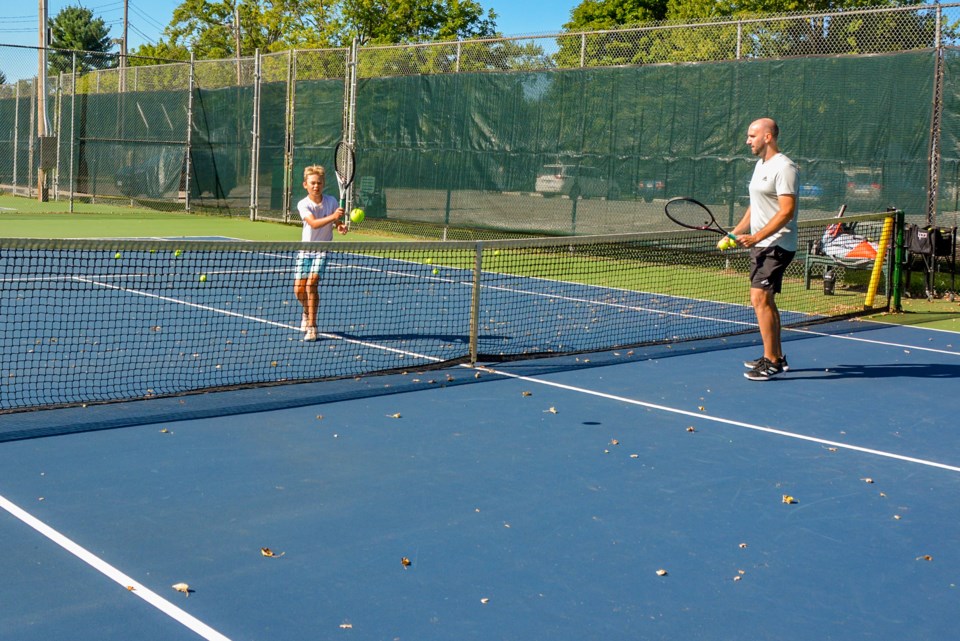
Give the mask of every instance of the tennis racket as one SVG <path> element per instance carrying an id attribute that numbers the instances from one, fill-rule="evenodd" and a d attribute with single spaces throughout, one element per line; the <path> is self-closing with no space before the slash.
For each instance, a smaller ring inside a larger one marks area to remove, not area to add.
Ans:
<path id="1" fill-rule="evenodd" d="M 721 227 L 717 222 L 711 211 L 703 204 L 693 198 L 679 197 L 668 201 L 664 208 L 666 216 L 675 223 L 686 228 L 702 231 L 708 231 L 719 234 L 736 241 L 736 237 Z"/>
<path id="2" fill-rule="evenodd" d="M 347 191 L 352 183 L 354 178 L 355 164 L 355 158 L 354 153 L 350 146 L 344 141 L 340 141 L 335 148 L 335 155 L 334 166 L 340 193 L 340 207 L 345 209 Z"/>

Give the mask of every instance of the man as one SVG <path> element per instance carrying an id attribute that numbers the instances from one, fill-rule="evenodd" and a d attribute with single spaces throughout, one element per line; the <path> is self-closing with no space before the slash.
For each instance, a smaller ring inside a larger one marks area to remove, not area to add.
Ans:
<path id="1" fill-rule="evenodd" d="M 749 186 L 750 204 L 741 220 L 732 231 L 740 245 L 750 248 L 751 266 L 750 273 L 751 283 L 750 296 L 762 338 L 764 353 L 758 360 L 743 363 L 750 370 L 744 374 L 749 380 L 764 381 L 778 376 L 789 368 L 782 350 L 780 314 L 774 298 L 781 290 L 784 273 L 795 254 L 797 247 L 797 222 L 798 170 L 793 161 L 779 151 L 778 142 L 779 128 L 774 119 L 762 118 L 751 123 L 748 129 L 746 142 L 758 160 Z"/>
<path id="2" fill-rule="evenodd" d="M 332 242 L 334 225 L 342 235 L 347 233 L 347 228 L 341 219 L 344 213 L 335 197 L 323 194 L 325 183 L 325 169 L 321 166 L 313 165 L 305 168 L 303 186 L 307 194 L 296 206 L 303 221 L 302 242 Z M 317 341 L 317 314 L 319 306 L 319 281 L 325 266 L 326 253 L 322 251 L 312 251 L 302 250 L 298 255 L 296 267 L 294 292 L 303 309 L 300 331 L 304 331 L 304 341 Z"/>

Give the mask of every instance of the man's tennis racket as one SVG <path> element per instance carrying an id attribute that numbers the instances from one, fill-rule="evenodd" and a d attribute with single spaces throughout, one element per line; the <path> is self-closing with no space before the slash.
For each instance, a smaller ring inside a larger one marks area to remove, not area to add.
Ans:
<path id="1" fill-rule="evenodd" d="M 729 239 L 736 241 L 736 237 L 721 227 L 717 222 L 712 213 L 705 205 L 694 199 L 685 197 L 678 197 L 668 201 L 664 208 L 666 216 L 677 224 L 687 228 L 702 231 L 708 231 L 725 236 Z"/>
<path id="2" fill-rule="evenodd" d="M 334 166 L 340 193 L 340 207 L 345 209 L 347 191 L 352 183 L 354 178 L 355 166 L 355 159 L 354 152 L 346 142 L 342 141 L 337 144 L 335 151 L 335 157 Z"/>

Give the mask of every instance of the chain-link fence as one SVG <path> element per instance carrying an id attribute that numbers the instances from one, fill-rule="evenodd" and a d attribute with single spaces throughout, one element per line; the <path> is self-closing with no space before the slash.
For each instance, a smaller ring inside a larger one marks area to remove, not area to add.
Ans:
<path id="1" fill-rule="evenodd" d="M 455 227 L 519 233 L 573 234 L 647 229 L 662 222 L 660 199 L 678 195 L 700 196 L 732 219 L 741 212 L 752 160 L 742 144 L 746 126 L 755 116 L 775 115 L 784 131 L 780 146 L 801 165 L 801 216 L 820 216 L 846 204 L 856 211 L 880 210 L 892 205 L 933 223 L 956 224 L 960 201 L 957 41 L 960 3 L 715 20 L 693 24 L 661 23 L 620 30 L 450 42 L 286 52 L 216 61 L 170 62 L 48 50 L 48 78 L 38 83 L 37 49 L 0 45 L 0 68 L 7 80 L 0 88 L 0 188 L 28 196 L 48 188 L 52 198 L 138 202 L 153 206 L 287 220 L 300 194 L 302 168 L 313 163 L 329 164 L 338 139 L 354 139 L 359 170 L 349 200 L 367 210 L 369 225 L 419 224 L 443 230 Z M 346 98 L 354 90 L 356 107 Z"/>

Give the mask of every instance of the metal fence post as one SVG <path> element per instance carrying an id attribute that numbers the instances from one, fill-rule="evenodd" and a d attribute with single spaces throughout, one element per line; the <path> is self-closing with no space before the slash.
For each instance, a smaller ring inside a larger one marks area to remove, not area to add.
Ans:
<path id="1" fill-rule="evenodd" d="M 255 221 L 258 216 L 258 193 L 260 146 L 260 99 L 261 77 L 261 59 L 260 48 L 255 50 L 254 59 L 253 95 L 252 116 L 251 144 L 250 207 L 250 220 Z"/>
<path id="2" fill-rule="evenodd" d="M 74 210 L 75 190 L 75 165 L 74 163 L 76 154 L 75 147 L 75 124 L 76 120 L 75 115 L 76 89 L 76 54 L 75 51 L 72 55 L 71 88 L 71 100 L 70 115 L 71 119 L 70 132 L 69 190 L 69 210 L 72 214 Z"/>
<path id="3" fill-rule="evenodd" d="M 190 197 L 192 165 L 191 159 L 192 147 L 193 110 L 195 79 L 195 60 L 194 55 L 191 51 L 190 58 L 190 63 L 188 81 L 188 97 L 186 127 L 185 158 L 185 172 L 184 191 L 185 211 L 190 212 Z"/>

